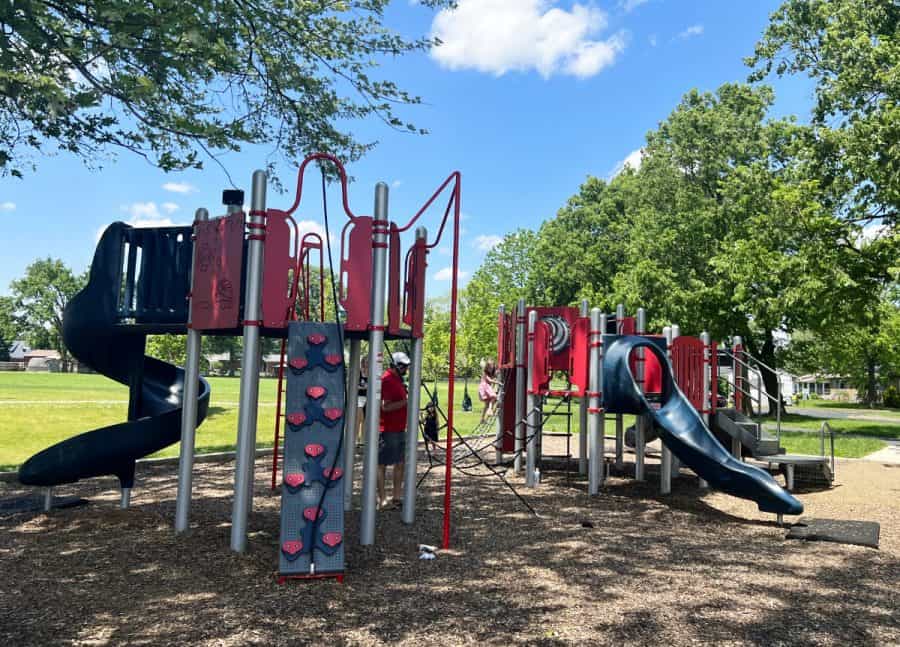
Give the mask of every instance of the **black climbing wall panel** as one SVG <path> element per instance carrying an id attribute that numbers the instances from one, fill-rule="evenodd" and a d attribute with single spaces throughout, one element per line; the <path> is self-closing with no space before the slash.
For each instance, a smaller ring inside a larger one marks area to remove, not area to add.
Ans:
<path id="1" fill-rule="evenodd" d="M 343 451 L 341 445 L 343 431 L 345 400 L 345 373 L 339 330 L 335 324 L 308 322 L 291 322 L 289 326 L 288 349 L 288 366 L 282 495 L 281 534 L 279 569 L 283 576 L 342 573 L 344 569 Z"/>

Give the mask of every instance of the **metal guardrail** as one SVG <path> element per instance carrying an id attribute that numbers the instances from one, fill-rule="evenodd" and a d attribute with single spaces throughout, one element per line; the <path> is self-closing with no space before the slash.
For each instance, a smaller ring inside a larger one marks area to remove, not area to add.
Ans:
<path id="1" fill-rule="evenodd" d="M 825 449 L 825 435 L 826 429 L 828 430 L 830 442 L 830 458 L 832 478 L 834 477 L 835 471 L 835 461 L 834 438 L 835 434 L 833 429 L 827 421 L 826 421 L 821 424 L 819 435 L 820 435 L 820 456 L 826 456 Z"/>
<path id="2" fill-rule="evenodd" d="M 776 437 L 780 446 L 781 432 L 782 398 L 780 374 L 792 375 L 788 372 L 772 368 L 746 351 L 742 351 L 742 354 L 756 362 L 757 366 L 753 366 L 738 357 L 726 348 L 719 348 L 718 353 L 722 354 L 748 369 L 757 373 L 758 377 L 757 393 L 761 395 L 755 398 L 750 392 L 738 388 L 735 384 L 730 382 L 726 378 L 726 383 L 730 384 L 735 390 L 739 390 L 757 404 L 761 415 L 762 409 L 762 394 L 764 394 L 767 402 L 775 401 L 776 417 Z M 775 374 L 777 391 L 774 397 L 765 390 L 761 366 Z"/>

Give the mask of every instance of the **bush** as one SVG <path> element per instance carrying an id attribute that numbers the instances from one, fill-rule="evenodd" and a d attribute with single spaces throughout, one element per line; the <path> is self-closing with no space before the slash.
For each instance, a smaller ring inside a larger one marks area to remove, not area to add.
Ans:
<path id="1" fill-rule="evenodd" d="M 891 385 L 883 391 L 883 402 L 886 407 L 895 408 L 900 408 L 900 391 L 895 386 Z"/>

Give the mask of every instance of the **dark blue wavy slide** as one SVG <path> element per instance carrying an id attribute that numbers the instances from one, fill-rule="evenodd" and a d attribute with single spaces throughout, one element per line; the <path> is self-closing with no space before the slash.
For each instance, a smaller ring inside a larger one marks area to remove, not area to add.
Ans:
<path id="1" fill-rule="evenodd" d="M 53 486 L 98 476 L 111 475 L 118 477 L 123 488 L 133 487 L 135 460 L 160 450 L 180 440 L 184 370 L 173 365 L 144 355 L 146 335 L 158 333 L 184 333 L 186 329 L 186 308 L 184 304 L 190 266 L 190 227 L 136 229 L 121 223 L 114 223 L 104 233 L 94 254 L 88 285 L 69 302 L 64 314 L 63 335 L 65 344 L 74 357 L 97 372 L 131 388 L 127 421 L 82 433 L 50 447 L 29 458 L 19 469 L 19 481 L 26 485 Z M 209 384 L 201 378 L 198 407 L 198 426 L 206 416 L 210 394 Z M 35 423 L 40 425 L 40 411 L 35 411 Z"/>
<path id="2" fill-rule="evenodd" d="M 705 425 L 700 415 L 675 384 L 671 366 L 664 351 L 650 339 L 634 336 L 617 337 L 609 336 L 603 359 L 603 398 L 606 411 L 613 413 L 649 413 L 661 429 L 661 438 L 671 452 L 714 488 L 735 496 L 756 502 L 762 512 L 796 515 L 803 513 L 803 504 L 779 485 L 770 474 L 759 468 L 737 460 L 722 446 Z M 648 401 L 637 385 L 629 367 L 629 354 L 637 348 L 646 348 L 658 358 L 662 367 L 662 392 L 658 408 Z"/>

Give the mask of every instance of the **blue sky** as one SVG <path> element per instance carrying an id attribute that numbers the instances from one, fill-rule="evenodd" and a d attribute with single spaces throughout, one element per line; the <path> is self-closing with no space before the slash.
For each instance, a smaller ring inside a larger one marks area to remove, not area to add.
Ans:
<path id="1" fill-rule="evenodd" d="M 535 228 L 558 209 L 588 175 L 607 177 L 642 145 L 645 133 L 665 118 L 688 89 L 712 90 L 724 82 L 746 80 L 747 70 L 741 60 L 749 54 L 778 2 L 771 0 L 608 0 L 604 2 L 533 0 L 460 0 L 458 12 L 437 15 L 409 0 L 396 0 L 387 17 L 388 25 L 409 36 L 437 33 L 446 44 L 437 50 L 386 62 L 382 74 L 424 98 L 426 104 L 401 109 L 401 116 L 432 132 L 423 137 L 394 132 L 377 120 L 352 124 L 360 139 L 381 141 L 375 151 L 348 169 L 356 180 L 351 188 L 351 205 L 358 214 L 371 212 L 374 183 L 381 180 L 391 185 L 391 218 L 403 223 L 452 170 L 463 172 L 463 232 L 460 267 L 464 278 L 477 268 L 487 250 L 504 234 L 520 227 Z M 0 177 L 0 220 L 3 224 L 3 253 L 0 259 L 0 294 L 8 294 L 10 284 L 36 257 L 57 256 L 78 271 L 88 268 L 99 232 L 110 222 L 187 223 L 198 206 L 221 214 L 220 195 L 227 182 L 223 172 L 210 162 L 205 170 L 167 175 L 122 152 L 99 171 L 89 171 L 78 159 L 63 154 L 38 160 L 38 169 L 21 180 Z M 812 97 L 810 84 L 802 79 L 775 80 L 777 114 L 807 116 Z M 222 160 L 239 186 L 248 187 L 252 169 L 263 165 L 262 151 L 250 149 Z M 428 291 L 432 297 L 449 290 L 444 271 L 451 259 L 444 248 L 430 258 Z M 301 219 L 321 222 L 319 197 L 311 194 L 301 207 Z M 293 198 L 270 192 L 269 206 L 286 208 Z M 289 185 L 290 169 L 279 169 Z M 426 224 L 433 231 L 437 213 Z"/>

